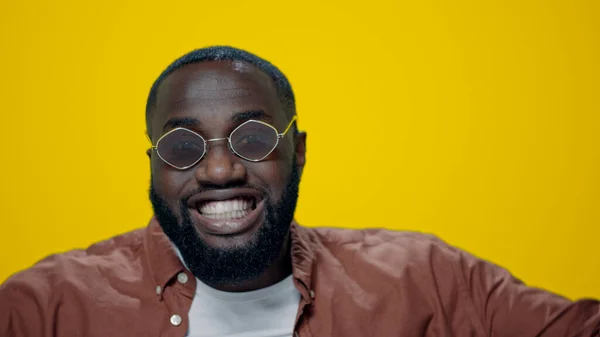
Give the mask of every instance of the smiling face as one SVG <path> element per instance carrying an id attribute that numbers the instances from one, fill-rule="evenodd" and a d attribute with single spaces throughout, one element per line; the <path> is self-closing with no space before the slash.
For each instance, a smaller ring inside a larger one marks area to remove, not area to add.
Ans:
<path id="1" fill-rule="evenodd" d="M 249 120 L 255 120 L 272 125 L 281 134 L 289 124 L 292 118 L 284 111 L 272 79 L 266 74 L 249 64 L 235 61 L 213 61 L 186 65 L 166 77 L 159 88 L 155 106 L 149 125 L 153 144 L 157 143 L 162 135 L 178 128 L 186 128 L 177 136 L 192 137 L 184 140 L 174 137 L 169 140 L 177 145 L 168 148 L 193 152 L 202 144 L 196 134 L 207 140 L 207 151 L 199 162 L 186 169 L 177 169 L 160 158 L 156 150 L 151 151 L 151 168 L 152 176 L 150 198 L 157 218 L 166 233 L 180 251 L 188 267 L 199 278 L 209 284 L 233 284 L 259 277 L 286 253 L 290 225 L 296 205 L 299 182 L 305 158 L 305 134 L 294 132 L 294 127 L 280 139 L 275 149 L 262 160 L 253 163 L 231 152 L 227 138 L 234 130 Z M 257 123 L 246 138 L 239 141 L 240 146 L 258 140 L 255 130 L 268 131 Z M 165 136 L 161 144 L 169 144 Z"/>

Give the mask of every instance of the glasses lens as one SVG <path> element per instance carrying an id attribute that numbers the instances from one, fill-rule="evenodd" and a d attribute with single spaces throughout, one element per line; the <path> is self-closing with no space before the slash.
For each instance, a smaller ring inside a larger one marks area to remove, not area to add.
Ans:
<path id="1" fill-rule="evenodd" d="M 204 139 L 198 135 L 186 129 L 177 129 L 164 136 L 157 144 L 157 151 L 161 158 L 168 163 L 178 168 L 183 168 L 188 167 L 194 164 L 204 155 L 205 147 Z"/>
<path id="2" fill-rule="evenodd" d="M 231 134 L 230 138 L 232 149 L 240 156 L 250 160 L 260 160 L 264 158 L 274 149 L 277 144 L 278 138 L 277 131 L 270 126 L 259 122 L 251 121 L 242 125 Z"/>

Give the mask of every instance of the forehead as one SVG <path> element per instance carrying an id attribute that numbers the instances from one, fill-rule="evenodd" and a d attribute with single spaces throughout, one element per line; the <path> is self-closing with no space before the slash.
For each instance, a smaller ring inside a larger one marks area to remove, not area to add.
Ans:
<path id="1" fill-rule="evenodd" d="M 167 76 L 159 87 L 157 95 L 154 119 L 163 121 L 171 117 L 184 116 L 202 119 L 223 117 L 227 118 L 236 113 L 252 110 L 262 110 L 272 118 L 277 119 L 282 110 L 278 98 L 274 81 L 265 73 L 254 66 L 244 62 L 236 61 L 211 61 L 186 65 Z"/>

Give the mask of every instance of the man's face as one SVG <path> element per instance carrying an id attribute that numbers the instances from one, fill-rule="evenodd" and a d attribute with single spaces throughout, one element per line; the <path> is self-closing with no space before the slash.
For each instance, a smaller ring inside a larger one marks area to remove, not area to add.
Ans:
<path id="1" fill-rule="evenodd" d="M 170 166 L 160 159 L 155 150 L 151 154 L 151 170 L 152 174 L 150 196 L 155 214 L 163 229 L 180 251 L 187 265 L 196 276 L 207 283 L 220 284 L 233 284 L 257 277 L 272 263 L 281 256 L 286 245 L 297 199 L 298 186 L 305 158 L 305 134 L 295 134 L 293 126 L 271 154 L 262 161 L 253 162 L 242 159 L 230 151 L 226 140 L 209 142 L 208 151 L 196 165 L 182 171 Z M 270 124 L 282 133 L 290 121 L 278 99 L 275 84 L 269 76 L 251 65 L 239 62 L 223 61 L 189 64 L 177 70 L 164 79 L 158 91 L 156 104 L 150 125 L 153 144 L 165 133 L 177 127 L 184 127 L 197 133 L 207 140 L 228 137 L 234 129 L 248 119 L 259 120 Z"/>

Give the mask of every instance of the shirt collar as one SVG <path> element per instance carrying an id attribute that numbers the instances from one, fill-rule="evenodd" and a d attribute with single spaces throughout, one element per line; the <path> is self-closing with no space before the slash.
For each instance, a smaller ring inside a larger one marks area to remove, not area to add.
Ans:
<path id="1" fill-rule="evenodd" d="M 172 244 L 164 232 L 154 216 L 148 226 L 145 234 L 144 247 L 151 274 L 156 285 L 158 285 L 164 288 L 169 281 L 179 273 L 185 269 L 185 267 L 177 256 Z M 315 241 L 311 233 L 308 229 L 301 226 L 294 220 L 291 225 L 291 249 L 292 271 L 297 287 L 304 299 L 310 302 L 311 282 L 311 278 L 315 253 Z"/>
<path id="2" fill-rule="evenodd" d="M 150 222 L 147 228 L 144 243 L 144 247 L 150 268 L 151 274 L 156 285 L 164 288 L 168 282 L 180 272 L 185 269 L 183 265 L 177 256 L 174 250 L 171 242 L 163 231 L 155 217 L 153 217 Z"/>
<path id="3" fill-rule="evenodd" d="M 307 302 L 311 302 L 313 295 L 311 282 L 315 257 L 315 244 L 316 240 L 313 237 L 313 233 L 308 229 L 301 226 L 294 220 L 291 225 L 291 248 L 292 270 L 295 279 L 302 285 L 297 287 L 302 296 Z"/>

